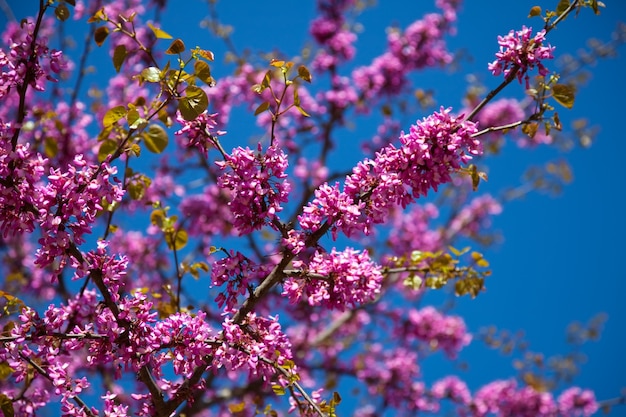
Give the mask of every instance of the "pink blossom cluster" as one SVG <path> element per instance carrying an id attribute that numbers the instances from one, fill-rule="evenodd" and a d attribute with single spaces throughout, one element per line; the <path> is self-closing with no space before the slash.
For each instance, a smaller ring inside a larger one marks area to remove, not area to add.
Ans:
<path id="1" fill-rule="evenodd" d="M 417 353 L 404 348 L 384 348 L 379 344 L 372 345 L 368 352 L 355 358 L 353 365 L 356 371 L 356 377 L 367 385 L 370 396 L 382 397 L 383 402 L 393 407 L 402 410 L 427 412 L 436 410 L 436 404 L 428 397 L 424 383 L 418 380 L 421 375 Z"/>
<path id="2" fill-rule="evenodd" d="M 34 230 L 40 215 L 37 209 L 41 194 L 41 180 L 44 174 L 47 161 L 38 153 L 33 153 L 29 144 L 17 144 L 15 150 L 11 150 L 11 142 L 9 137 L 4 136 L 0 138 L 0 231 L 3 237 L 25 233 L 29 233 Z"/>
<path id="3" fill-rule="evenodd" d="M 473 199 L 466 205 L 455 215 L 446 231 L 446 235 L 450 237 L 460 235 L 473 237 L 477 237 L 480 231 L 487 229 L 491 224 L 491 218 L 495 215 L 499 215 L 502 211 L 502 206 L 495 198 L 487 194 Z"/>
<path id="4" fill-rule="evenodd" d="M 45 81 L 56 81 L 53 74 L 59 74 L 67 65 L 62 52 L 47 47 L 47 38 L 40 36 L 34 38 L 35 22 L 28 20 L 21 24 L 13 23 L 9 25 L 3 36 L 4 44 L 8 46 L 7 50 L 0 48 L 0 99 L 7 95 L 11 89 L 21 87 L 25 81 L 40 92 L 44 90 Z"/>
<path id="5" fill-rule="evenodd" d="M 356 166 L 345 182 L 345 191 L 341 191 L 337 182 L 333 187 L 325 183 L 315 191 L 315 199 L 306 206 L 298 219 L 303 230 L 313 232 L 318 230 L 325 224 L 329 225 L 335 239 L 339 229 L 349 237 L 356 232 L 369 234 L 373 225 L 385 222 L 391 210 L 399 205 L 405 207 L 415 198 L 426 195 L 431 188 L 436 191 L 438 186 L 451 180 L 451 173 L 482 151 L 480 142 L 470 136 L 477 132 L 476 124 L 451 115 L 451 109 L 441 110 L 411 126 L 409 134 L 402 133 L 400 137 L 401 146 L 397 148 L 393 145 L 386 146 L 377 153 L 375 159 L 367 159 Z"/>
<path id="6" fill-rule="evenodd" d="M 301 270 L 301 274 L 287 278 L 283 284 L 283 295 L 288 297 L 291 303 L 296 303 L 303 298 L 312 306 L 319 305 L 341 311 L 374 300 L 379 293 L 383 278 L 380 267 L 371 260 L 367 251 L 358 251 L 351 248 L 347 248 L 340 252 L 334 249 L 329 253 L 317 251 L 307 265 L 302 261 L 298 260 L 293 262 L 293 267 Z"/>
<path id="7" fill-rule="evenodd" d="M 191 121 L 186 121 L 178 111 L 176 121 L 184 127 L 174 133 L 177 136 L 184 136 L 187 140 L 180 144 L 183 147 L 190 148 L 195 147 L 206 158 L 208 158 L 208 149 L 213 146 L 214 137 L 222 136 L 227 132 L 215 129 L 217 125 L 217 113 L 210 114 L 206 110 L 195 119 Z"/>
<path id="8" fill-rule="evenodd" d="M 227 310 L 231 310 L 235 308 L 238 297 L 242 297 L 249 293 L 257 283 L 265 277 L 269 272 L 271 265 L 260 265 L 256 264 L 239 252 L 235 252 L 231 250 L 225 258 L 213 262 L 211 266 L 211 282 L 213 286 L 221 286 L 226 284 L 225 290 L 219 294 L 215 300 L 221 309 L 225 304 Z"/>
<path id="9" fill-rule="evenodd" d="M 235 218 L 234 225 L 242 234 L 246 234 L 278 219 L 278 213 L 283 209 L 281 204 L 287 202 L 291 187 L 288 181 L 286 171 L 288 164 L 287 157 L 280 148 L 271 145 L 263 154 L 261 144 L 259 144 L 256 154 L 248 148 L 244 149 L 240 147 L 234 149 L 230 155 L 226 155 L 225 161 L 215 162 L 222 170 L 231 169 L 222 174 L 218 180 L 218 185 L 222 188 L 232 191 L 233 198 L 229 206 Z"/>
<path id="10" fill-rule="evenodd" d="M 188 195 L 184 198 L 179 207 L 180 211 L 189 221 L 194 227 L 189 230 L 189 235 L 204 237 L 208 239 L 215 235 L 223 235 L 227 236 L 235 233 L 236 231 L 233 226 L 234 222 L 234 216 L 227 204 L 233 199 L 230 190 L 220 188 L 215 184 L 210 184 L 206 186 L 201 194 L 192 195 Z"/>
<path id="11" fill-rule="evenodd" d="M 560 416 L 567 417 L 582 416 L 587 417 L 595 413 L 598 408 L 594 394 L 590 391 L 574 387 L 563 392 L 556 401 L 550 393 L 537 391 L 529 386 L 518 388 L 514 380 L 494 381 L 483 387 L 475 393 L 474 397 L 469 405 L 469 416 L 482 417 L 489 415 L 525 417 L 549 417 Z"/>
<path id="12" fill-rule="evenodd" d="M 339 63 L 351 60 L 356 52 L 353 44 L 357 39 L 356 34 L 346 29 L 346 25 L 344 13 L 353 5 L 354 1 L 333 1 L 319 0 L 318 6 L 321 16 L 311 22 L 310 32 L 315 40 L 322 48 L 315 57 L 311 66 L 317 71 L 322 72 L 335 68 Z"/>
<path id="13" fill-rule="evenodd" d="M 423 18 L 412 23 L 405 31 L 395 30 L 390 31 L 388 35 L 388 51 L 375 58 L 370 65 L 357 68 L 352 72 L 352 77 L 361 94 L 370 99 L 378 98 L 382 95 L 398 95 L 408 83 L 407 74 L 411 71 L 428 67 L 445 65 L 451 62 L 452 56 L 447 50 L 443 37 L 448 33 L 454 32 L 452 25 L 456 20 L 456 14 L 457 2 L 438 1 L 437 6 L 443 9 L 443 14 L 426 14 Z"/>
<path id="14" fill-rule="evenodd" d="M 428 344 L 429 348 L 433 350 L 442 350 L 449 358 L 455 358 L 462 348 L 470 343 L 472 337 L 467 331 L 465 324 L 462 318 L 458 316 L 448 315 L 444 315 L 431 306 L 427 306 L 419 310 L 413 309 L 409 310 L 406 314 L 406 322 L 398 321 L 398 325 L 395 329 L 395 333 L 397 337 L 402 337 L 408 340 L 418 340 Z"/>
<path id="15" fill-rule="evenodd" d="M 488 65 L 488 69 L 496 76 L 503 74 L 507 79 L 512 72 L 521 84 L 524 78 L 526 83 L 526 88 L 529 88 L 529 80 L 528 71 L 537 68 L 540 75 L 544 76 L 548 74 L 548 70 L 541 61 L 553 58 L 553 52 L 555 48 L 548 44 L 544 45 L 546 31 L 542 30 L 538 32 L 532 38 L 532 28 L 524 26 L 520 31 L 515 31 L 511 30 L 508 35 L 502 36 L 498 36 L 498 43 L 501 49 L 496 54 L 497 59 Z"/>
<path id="16" fill-rule="evenodd" d="M 214 352 L 216 367 L 225 367 L 229 372 L 242 368 L 249 370 L 250 375 L 258 375 L 263 377 L 264 381 L 286 383 L 283 375 L 278 376 L 274 365 L 283 366 L 293 359 L 290 342 L 283 332 L 277 316 L 266 318 L 252 313 L 246 316 L 242 325 L 234 323 L 230 317 L 226 317 L 222 323 L 222 330 L 220 337 L 222 343 Z M 294 367 L 293 372 L 298 371 Z"/>
<path id="17" fill-rule="evenodd" d="M 389 245 L 392 249 L 392 253 L 399 255 L 407 255 L 416 250 L 434 252 L 440 249 L 444 244 L 442 231 L 433 229 L 430 223 L 435 219 L 439 217 L 439 211 L 435 205 L 431 203 L 423 205 L 414 205 L 408 213 L 396 215 L 390 232 L 388 241 Z"/>
<path id="18" fill-rule="evenodd" d="M 95 220 L 98 213 L 104 210 L 102 203 L 112 204 L 121 201 L 124 191 L 120 184 L 112 184 L 109 180 L 118 170 L 105 162 L 99 165 L 88 165 L 81 155 L 77 155 L 66 171 L 56 168 L 51 168 L 47 178 L 48 184 L 40 189 L 41 196 L 36 205 L 39 214 L 38 221 L 41 228 L 43 237 L 39 240 L 41 246 L 37 253 L 36 264 L 42 267 L 52 264 L 57 258 L 61 258 L 58 268 L 62 267 L 66 260 L 67 252 L 71 245 L 81 245 L 84 241 L 84 235 L 91 233 L 91 226 Z"/>

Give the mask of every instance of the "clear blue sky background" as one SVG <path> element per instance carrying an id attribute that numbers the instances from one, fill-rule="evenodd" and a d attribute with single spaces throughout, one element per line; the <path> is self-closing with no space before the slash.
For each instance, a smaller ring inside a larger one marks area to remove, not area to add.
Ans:
<path id="1" fill-rule="evenodd" d="M 585 322 L 597 313 L 604 312 L 609 316 L 601 340 L 584 346 L 588 361 L 575 383 L 595 390 L 599 399 L 614 398 L 626 384 L 626 274 L 623 264 L 626 259 L 626 172 L 623 161 L 626 150 L 624 130 L 624 97 L 626 93 L 626 47 L 621 47 L 617 58 L 602 61 L 594 69 L 591 81 L 578 92 L 573 111 L 558 110 L 566 127 L 572 119 L 585 117 L 601 129 L 596 141 L 590 149 L 577 148 L 566 156 L 573 168 L 575 181 L 557 198 L 535 193 L 506 206 L 503 213 L 495 218 L 494 227 L 502 232 L 504 242 L 484 253 L 491 262 L 493 277 L 487 282 L 488 290 L 475 300 L 462 299 L 456 311 L 463 315 L 471 331 L 490 325 L 515 331 L 523 329 L 532 350 L 550 355 L 568 352 L 564 330 L 573 320 Z M 458 35 L 448 38 L 450 50 L 466 49 L 474 61 L 462 61 L 462 71 L 455 74 L 427 71 L 416 78 L 416 86 L 435 90 L 438 103 L 458 109 L 466 86 L 464 74 L 472 71 L 491 88 L 501 81 L 491 76 L 486 68 L 497 48 L 496 36 L 525 25 L 541 26 L 539 20 L 526 18 L 532 5 L 555 8 L 557 1 L 511 1 L 483 0 L 465 2 L 459 15 Z M 274 47 L 296 56 L 307 37 L 309 24 L 314 11 L 314 2 L 274 0 L 269 2 L 228 0 L 217 4 L 222 23 L 235 25 L 234 41 L 239 49 L 271 51 Z M 386 43 L 384 29 L 389 23 L 404 27 L 427 11 L 434 11 L 434 1 L 409 2 L 397 0 L 381 0 L 377 6 L 366 11 L 359 20 L 365 26 L 357 44 L 356 64 L 364 64 L 383 51 Z M 592 36 L 607 42 L 619 21 L 626 21 L 626 1 L 606 0 L 607 8 L 597 17 L 586 8 L 577 19 L 571 17 L 550 34 L 549 42 L 556 47 L 556 55 L 576 52 Z M 197 45 L 215 51 L 217 60 L 212 72 L 218 80 L 228 71 L 219 69 L 224 47 L 197 25 L 198 18 L 208 14 L 205 2 L 197 0 L 172 1 L 161 26 L 174 36 L 183 38 L 188 47 Z M 525 168 L 531 164 L 540 164 L 560 154 L 550 147 L 522 151 L 510 143 L 501 155 L 489 161 L 489 182 L 480 190 L 497 192 L 505 186 L 517 184 Z M 510 357 L 502 358 L 476 341 L 461 357 L 470 363 L 470 371 L 464 376 L 474 388 L 496 378 L 505 378 L 514 374 Z M 8 1 L 18 19 L 35 13 L 36 1 Z M 438 362 L 423 369 L 428 380 L 441 375 L 445 366 Z M 229 127 L 229 134 L 246 136 L 246 125 Z M 518 96 L 522 88 L 513 84 L 503 94 Z M 375 127 L 359 124 L 359 139 Z M 626 405 L 611 414 L 624 416 Z M 95 62 L 101 69 L 111 63 Z M 81 34 L 76 39 L 80 46 L 83 38 Z"/>

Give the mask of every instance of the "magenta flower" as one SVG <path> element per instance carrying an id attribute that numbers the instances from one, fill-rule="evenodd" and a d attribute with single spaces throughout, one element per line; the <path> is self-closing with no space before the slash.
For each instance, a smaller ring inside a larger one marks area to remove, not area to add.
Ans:
<path id="1" fill-rule="evenodd" d="M 216 130 L 217 124 L 217 113 L 210 114 L 206 110 L 195 119 L 191 121 L 186 121 L 178 111 L 175 120 L 184 127 L 174 133 L 177 136 L 186 137 L 187 141 L 180 141 L 182 146 L 188 148 L 196 147 L 206 159 L 208 156 L 208 150 L 213 144 L 213 137 L 225 135 L 226 131 Z"/>
<path id="2" fill-rule="evenodd" d="M 231 169 L 220 176 L 218 186 L 233 191 L 233 199 L 229 202 L 229 206 L 235 217 L 234 225 L 239 229 L 242 235 L 258 229 L 278 218 L 277 214 L 283 209 L 281 204 L 288 201 L 288 195 L 291 188 L 290 183 L 286 180 L 287 176 L 285 172 L 288 165 L 287 156 L 278 148 L 274 146 L 269 147 L 263 155 L 260 143 L 256 154 L 248 148 L 244 149 L 240 147 L 233 150 L 231 154 L 226 156 L 226 161 L 215 162 L 222 170 Z"/>
<path id="3" fill-rule="evenodd" d="M 497 59 L 488 65 L 488 69 L 497 76 L 503 73 L 506 79 L 513 72 L 520 83 L 524 77 L 526 83 L 526 88 L 529 88 L 529 77 L 526 73 L 536 67 L 540 75 L 547 75 L 549 70 L 542 64 L 542 60 L 553 58 L 553 52 L 555 48 L 548 44 L 544 47 L 543 43 L 545 39 L 545 30 L 540 31 L 531 38 L 532 28 L 528 28 L 524 25 L 520 31 L 510 31 L 508 35 L 504 36 L 498 36 L 498 42 L 500 46 L 500 51 L 496 53 Z"/>
<path id="4" fill-rule="evenodd" d="M 303 276 L 295 276 L 287 278 L 283 285 L 283 295 L 287 296 L 293 304 L 305 298 L 310 305 L 320 305 L 342 311 L 349 307 L 353 307 L 374 300 L 379 292 L 383 278 L 380 267 L 372 261 L 366 251 L 361 252 L 347 247 L 344 251 L 340 252 L 333 249 L 331 253 L 317 251 L 307 266 L 301 261 L 294 261 L 294 267 L 303 269 Z"/>

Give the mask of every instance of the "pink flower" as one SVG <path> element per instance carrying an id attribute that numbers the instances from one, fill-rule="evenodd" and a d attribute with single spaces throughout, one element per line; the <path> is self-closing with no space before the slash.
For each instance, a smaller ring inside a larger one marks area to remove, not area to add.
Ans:
<path id="1" fill-rule="evenodd" d="M 283 294 L 289 298 L 291 303 L 295 303 L 304 297 L 311 306 L 319 305 L 343 311 L 347 308 L 356 306 L 374 300 L 379 292 L 383 277 L 379 266 L 372 261 L 366 251 L 360 252 L 348 247 L 345 251 L 339 252 L 334 249 L 329 253 L 317 251 L 307 266 L 301 261 L 294 261 L 294 268 L 302 268 L 302 276 L 293 276 L 286 279 L 283 286 Z"/>
<path id="2" fill-rule="evenodd" d="M 512 71 L 515 71 L 515 75 L 519 82 L 524 78 L 526 82 L 526 88 L 529 88 L 529 77 L 526 73 L 536 67 L 540 75 L 547 75 L 548 71 L 542 63 L 542 60 L 553 58 L 553 51 L 555 48 L 550 45 L 544 46 L 543 43 L 545 39 L 545 30 L 540 31 L 531 38 L 532 28 L 528 28 L 524 25 L 520 31 L 510 31 L 508 35 L 504 36 L 498 36 L 498 43 L 501 49 L 496 54 L 497 59 L 488 65 L 488 69 L 496 76 L 503 73 L 506 79 Z"/>
<path id="3" fill-rule="evenodd" d="M 278 219 L 278 213 L 283 209 L 281 204 L 287 202 L 291 187 L 287 179 L 286 169 L 288 165 L 287 156 L 278 147 L 270 146 L 263 154 L 260 143 L 256 154 L 248 148 L 244 149 L 240 147 L 233 150 L 231 154 L 227 156 L 225 161 L 216 163 L 222 170 L 231 169 L 219 176 L 218 185 L 233 192 L 233 199 L 229 202 L 229 206 L 235 217 L 234 225 L 239 229 L 241 234 L 246 234 Z"/>

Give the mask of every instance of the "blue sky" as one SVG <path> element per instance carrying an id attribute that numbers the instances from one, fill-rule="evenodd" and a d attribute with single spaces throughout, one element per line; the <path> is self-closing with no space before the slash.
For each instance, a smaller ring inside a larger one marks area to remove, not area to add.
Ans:
<path id="1" fill-rule="evenodd" d="M 617 58 L 603 60 L 591 69 L 592 78 L 577 94 L 576 104 L 571 111 L 558 109 L 564 125 L 583 117 L 601 129 L 595 141 L 589 149 L 576 148 L 564 156 L 556 149 L 543 147 L 521 150 L 509 143 L 498 157 L 485 161 L 489 166 L 489 183 L 481 185 L 481 191 L 497 192 L 506 186 L 517 184 L 528 164 L 539 164 L 561 156 L 566 157 L 573 169 L 575 180 L 556 197 L 535 193 L 506 205 L 502 214 L 494 219 L 494 227 L 505 237 L 500 244 L 484 251 L 494 273 L 487 283 L 488 290 L 475 300 L 461 299 L 456 311 L 463 315 L 471 331 L 490 325 L 514 331 L 523 329 L 532 350 L 550 355 L 567 352 L 565 329 L 572 320 L 585 322 L 600 311 L 608 314 L 601 340 L 587 344 L 584 349 L 588 359 L 575 383 L 595 390 L 599 399 L 614 398 L 626 384 L 626 334 L 626 301 L 626 273 L 622 264 L 626 256 L 626 189 L 624 117 L 623 98 L 626 92 L 626 47 L 620 47 Z M 465 73 L 472 72 L 489 87 L 495 87 L 500 80 L 490 75 L 486 68 L 497 48 L 496 37 L 525 24 L 539 28 L 541 21 L 527 18 L 528 10 L 536 4 L 555 6 L 557 1 L 511 1 L 465 1 L 459 16 L 457 36 L 448 38 L 451 51 L 465 50 L 473 60 L 463 60 L 460 73 L 427 71 L 415 77 L 415 86 L 435 90 L 438 104 L 458 108 L 466 87 Z M 222 1 L 217 6 L 223 22 L 235 26 L 234 41 L 239 48 L 268 51 L 277 48 L 289 54 L 297 54 L 307 36 L 308 25 L 314 11 L 314 2 L 296 2 L 276 0 L 270 2 L 244 1 Z M 409 2 L 397 0 L 382 0 L 359 18 L 365 30 L 358 36 L 356 64 L 367 63 L 385 48 L 384 29 L 389 23 L 404 27 L 427 11 L 434 11 L 433 1 Z M 607 7 L 596 17 L 587 8 L 576 18 L 570 17 L 549 36 L 549 42 L 557 48 L 554 54 L 576 53 L 591 36 L 607 42 L 619 21 L 626 21 L 626 3 L 620 0 L 606 0 Z M 184 7 L 174 8 L 175 0 L 163 17 L 162 27 L 174 36 L 183 38 L 188 47 L 198 45 L 215 51 L 217 60 L 212 70 L 215 78 L 228 74 L 229 67 L 221 67 L 222 44 L 197 25 L 198 17 L 208 15 L 205 1 L 187 0 Z M 511 357 L 499 358 L 497 352 L 487 350 L 476 342 L 460 357 L 470 363 L 470 371 L 463 376 L 475 387 L 493 379 L 512 376 Z M 35 13 L 36 2 L 20 2 L 8 0 L 17 18 Z M 502 95 L 520 97 L 521 87 L 514 83 Z M 439 362 L 431 366 L 425 365 L 424 373 L 440 374 Z M 245 126 L 228 128 L 231 135 L 246 135 Z M 359 126 L 359 133 L 375 128 L 365 123 Z M 611 415 L 624 413 L 623 406 Z M 81 44 L 82 34 L 75 39 Z M 111 65 L 103 61 L 96 65 Z"/>

